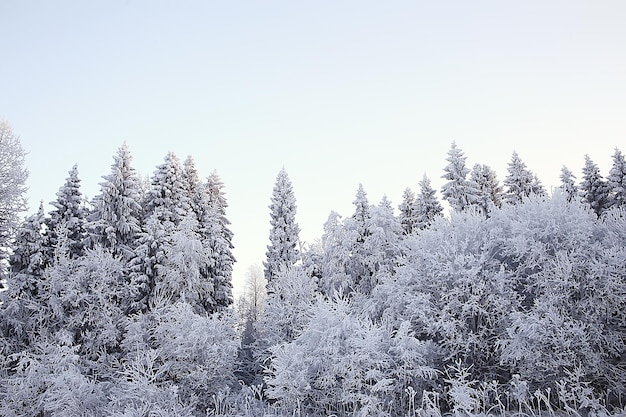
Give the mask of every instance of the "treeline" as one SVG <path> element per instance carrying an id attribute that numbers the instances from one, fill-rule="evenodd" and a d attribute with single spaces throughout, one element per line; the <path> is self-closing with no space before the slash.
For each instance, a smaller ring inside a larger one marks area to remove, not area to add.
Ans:
<path id="1" fill-rule="evenodd" d="M 453 144 L 448 154 L 442 194 L 452 208 L 449 218 L 445 218 L 427 177 L 421 181 L 418 195 L 407 189 L 396 217 L 388 200 L 370 205 L 363 187 L 358 188 L 352 215 L 344 218 L 333 212 L 328 219 L 320 243 L 301 254 L 301 263 L 281 266 L 278 273 L 268 276 L 268 299 L 260 319 L 247 327 L 246 339 L 253 354 L 249 369 L 250 381 L 264 382 L 266 399 L 284 409 L 311 415 L 417 415 L 505 413 L 595 415 L 623 412 L 626 378 L 626 164 L 620 150 L 616 150 L 607 180 L 588 156 L 578 185 L 571 172 L 563 167 L 560 186 L 550 197 L 538 179 L 514 152 L 502 187 L 490 167 L 479 164 L 469 171 L 463 152 Z"/>
<path id="2" fill-rule="evenodd" d="M 271 198 L 269 242 L 263 272 L 251 270 L 244 296 L 233 305 L 231 275 L 234 260 L 222 183 L 215 173 L 202 182 L 190 158 L 183 165 L 170 153 L 146 185 L 137 179 L 127 147 L 121 147 L 97 197 L 85 206 L 74 168 L 47 216 L 41 209 L 25 221 L 15 236 L 6 291 L 2 292 L 0 414 L 9 416 L 56 415 L 171 416 L 230 415 L 426 415 L 484 413 L 616 414 L 624 410 L 626 389 L 626 162 L 618 149 L 607 179 L 587 156 L 580 182 L 564 166 L 559 189 L 550 195 L 515 152 L 502 185 L 491 168 L 477 163 L 470 171 L 463 153 L 454 143 L 448 153 L 442 195 L 452 209 L 447 217 L 427 177 L 420 182 L 418 194 L 407 188 L 397 214 L 388 199 L 372 205 L 359 185 L 350 217 L 331 212 L 319 243 L 303 247 L 299 242 L 294 189 L 285 169 L 278 173 Z"/>

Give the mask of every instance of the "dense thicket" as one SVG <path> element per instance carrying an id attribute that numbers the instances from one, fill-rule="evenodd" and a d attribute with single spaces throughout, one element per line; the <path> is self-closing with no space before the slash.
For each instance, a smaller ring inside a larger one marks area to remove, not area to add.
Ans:
<path id="1" fill-rule="evenodd" d="M 446 217 L 427 176 L 419 184 L 419 193 L 406 189 L 397 217 L 387 197 L 372 205 L 362 184 L 357 190 L 352 215 L 330 214 L 318 244 L 304 247 L 299 245 L 293 188 L 285 169 L 279 172 L 271 198 L 269 244 L 264 268 L 250 268 L 244 295 L 233 309 L 231 274 L 234 261 L 222 182 L 214 173 L 203 183 L 190 157 L 182 165 L 174 154 L 168 154 L 145 190 L 136 179 L 127 147 L 121 148 L 98 196 L 88 205 L 81 196 L 77 168 L 73 168 L 48 216 L 41 210 L 26 219 L 14 239 L 8 290 L 2 293 L 0 414 L 9 416 L 56 415 L 170 416 L 233 415 L 362 415 L 391 416 L 497 414 L 601 415 L 624 412 L 626 389 L 626 211 L 624 204 L 624 157 L 617 149 L 606 181 L 587 156 L 580 184 L 566 167 L 562 167 L 562 185 L 549 196 L 537 178 L 514 152 L 502 187 L 492 169 L 480 163 L 467 170 L 463 153 L 454 143 L 448 155 L 442 194 L 452 209 Z"/>

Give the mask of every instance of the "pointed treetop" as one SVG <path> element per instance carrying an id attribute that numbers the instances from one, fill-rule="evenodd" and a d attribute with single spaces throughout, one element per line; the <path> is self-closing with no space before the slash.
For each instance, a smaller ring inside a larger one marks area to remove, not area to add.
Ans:
<path id="1" fill-rule="evenodd" d="M 443 197 L 455 211 L 463 211 L 469 204 L 469 185 L 466 178 L 469 171 L 465 164 L 466 158 L 462 150 L 457 147 L 455 142 L 453 142 L 449 151 L 446 159 L 449 163 L 444 169 L 445 174 L 441 177 L 449 181 L 442 186 Z"/>
<path id="2" fill-rule="evenodd" d="M 283 167 L 277 176 L 274 187 L 270 206 L 270 243 L 267 247 L 265 267 L 265 274 L 268 284 L 279 274 L 282 269 L 292 267 L 300 258 L 299 247 L 299 227 L 295 220 L 296 208 L 296 202 L 291 182 L 286 171 Z"/>
<path id="3" fill-rule="evenodd" d="M 607 178 L 610 194 L 610 205 L 615 206 L 622 207 L 626 206 L 626 160 L 621 151 L 617 147 L 612 157 L 613 161 L 614 162 Z"/>
<path id="4" fill-rule="evenodd" d="M 524 198 L 534 195 L 542 196 L 546 195 L 546 191 L 535 174 L 527 168 L 525 164 L 515 150 L 507 168 L 508 174 L 503 183 L 507 189 L 504 198 L 509 204 L 517 204 L 522 202 Z"/>
<path id="5" fill-rule="evenodd" d="M 578 188 L 575 182 L 576 177 L 573 174 L 564 164 L 561 170 L 560 177 L 561 183 L 560 187 L 559 187 L 566 196 L 567 201 L 570 202 L 574 201 L 577 197 L 578 193 Z"/>
<path id="6" fill-rule="evenodd" d="M 609 206 L 609 188 L 606 181 L 603 178 L 598 167 L 591 159 L 589 155 L 585 155 L 585 164 L 583 168 L 583 177 L 580 186 L 580 195 L 582 199 L 590 205 L 599 218 Z"/>

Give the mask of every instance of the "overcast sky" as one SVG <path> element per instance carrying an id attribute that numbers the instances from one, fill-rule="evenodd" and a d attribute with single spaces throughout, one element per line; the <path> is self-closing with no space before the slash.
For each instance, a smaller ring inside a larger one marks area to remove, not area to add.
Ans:
<path id="1" fill-rule="evenodd" d="M 203 178 L 216 169 L 225 183 L 237 260 L 234 278 L 237 287 L 249 266 L 263 261 L 269 234 L 269 203 L 276 175 L 284 165 L 293 183 L 303 241 L 311 242 L 318 238 L 331 209 L 350 216 L 357 185 L 362 183 L 372 204 L 386 194 L 396 207 L 406 186 L 415 189 L 425 172 L 439 191 L 446 154 L 453 140 L 467 154 L 469 167 L 478 162 L 490 165 L 502 180 L 514 149 L 547 187 L 558 185 L 559 170 L 564 163 L 579 177 L 587 153 L 607 175 L 614 148 L 626 149 L 626 1 L 363 1 L 12 1 L 0 2 L 0 116 L 13 126 L 28 154 L 30 211 L 36 211 L 39 200 L 52 201 L 74 163 L 78 164 L 84 192 L 91 199 L 99 190 L 100 177 L 108 174 L 117 149 L 126 141 L 132 153 L 136 170 L 150 176 L 169 150 L 182 159 L 192 154 Z"/>

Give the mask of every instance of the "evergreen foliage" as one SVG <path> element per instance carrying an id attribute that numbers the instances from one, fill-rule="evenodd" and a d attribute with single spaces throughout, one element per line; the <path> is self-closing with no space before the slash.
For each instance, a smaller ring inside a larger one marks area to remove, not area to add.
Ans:
<path id="1" fill-rule="evenodd" d="M 610 202 L 609 186 L 602 176 L 598 167 L 591 159 L 588 155 L 585 155 L 585 164 L 583 168 L 583 176 L 580 185 L 580 195 L 584 202 L 587 202 L 599 218 L 608 207 Z"/>
<path id="2" fill-rule="evenodd" d="M 576 178 L 570 170 L 566 166 L 562 166 L 560 177 L 561 182 L 560 189 L 566 196 L 569 203 L 577 199 L 579 191 L 576 185 L 575 180 Z"/>
<path id="3" fill-rule="evenodd" d="M 469 170 L 466 166 L 466 158 L 462 150 L 458 148 L 455 142 L 453 142 L 449 151 L 446 159 L 449 163 L 444 169 L 445 174 L 441 177 L 449 181 L 442 186 L 442 191 L 443 199 L 447 201 L 453 210 L 458 211 L 462 211 L 467 208 L 471 200 L 471 193 L 467 177 Z"/>
<path id="4" fill-rule="evenodd" d="M 233 303 L 232 284 L 232 274 L 233 266 L 236 261 L 232 252 L 234 247 L 232 243 L 233 234 L 229 227 L 230 223 L 226 216 L 227 201 L 223 190 L 224 186 L 217 172 L 213 172 L 208 178 L 206 186 L 208 197 L 208 203 L 203 218 L 202 230 L 207 242 L 209 252 L 208 273 L 208 279 L 212 281 L 214 286 L 214 299 L 217 310 L 223 311 Z"/>
<path id="5" fill-rule="evenodd" d="M 397 217 L 388 198 L 371 205 L 361 184 L 354 200 L 354 214 L 344 218 L 332 211 L 319 244 L 298 248 L 293 191 L 284 169 L 279 174 L 272 199 L 273 243 L 285 245 L 267 284 L 261 267 L 250 270 L 248 286 L 235 311 L 232 301 L 232 240 L 222 182 L 215 172 L 203 183 L 190 157 L 182 167 L 172 153 L 157 169 L 142 204 L 143 217 L 128 222 L 140 195 L 132 169 L 126 169 L 129 187 L 122 186 L 122 167 L 129 168 L 129 153 L 121 147 L 89 218 L 90 246 L 78 247 L 84 211 L 75 168 L 61 190 L 48 218 L 42 206 L 16 230 L 6 291 L 0 292 L 0 416 L 69 416 L 344 415 L 408 416 L 542 414 L 573 416 L 623 415 L 626 392 L 626 268 L 626 211 L 617 201 L 621 154 L 616 150 L 613 167 L 606 183 L 587 156 L 579 200 L 572 172 L 563 167 L 561 192 L 548 197 L 518 158 L 507 185 L 513 204 L 499 204 L 500 189 L 493 170 L 478 163 L 463 188 L 468 205 L 445 216 L 425 175 L 417 197 L 406 191 Z"/>
<path id="6" fill-rule="evenodd" d="M 141 218 L 142 214 L 140 181 L 135 170 L 132 166 L 132 157 L 126 143 L 119 148 L 112 165 L 110 174 L 103 177 L 105 181 L 100 184 L 101 192 L 94 199 L 92 212 L 89 216 L 88 228 L 91 235 L 92 245 L 100 245 L 110 249 L 127 259 L 131 258 L 138 243 L 138 237 L 141 230 Z"/>
<path id="7" fill-rule="evenodd" d="M 469 187 L 471 191 L 471 204 L 476 205 L 485 216 L 489 216 L 490 211 L 495 207 L 497 208 L 501 207 L 503 190 L 497 179 L 496 174 L 488 165 L 476 164 L 471 172 L 469 183 Z"/>
<path id="8" fill-rule="evenodd" d="M 436 197 L 436 191 L 431 186 L 431 182 L 425 174 L 423 178 L 419 183 L 420 191 L 414 203 L 413 212 L 415 216 L 415 230 L 422 230 L 430 226 L 435 219 L 443 214 L 443 208 Z"/>
<path id="9" fill-rule="evenodd" d="M 410 188 L 406 188 L 403 194 L 402 198 L 403 198 L 402 202 L 398 207 L 400 211 L 399 219 L 403 229 L 404 233 L 408 235 L 412 233 L 415 227 L 415 214 L 414 212 L 415 196 L 414 192 Z"/>
<path id="10" fill-rule="evenodd" d="M 87 211 L 84 205 L 83 197 L 80 187 L 81 180 L 78 175 L 78 168 L 75 164 L 69 172 L 69 176 L 64 184 L 57 193 L 57 200 L 51 202 L 50 204 L 55 207 L 49 214 L 46 222 L 47 230 L 46 238 L 47 237 L 46 245 L 49 256 L 59 244 L 59 234 L 65 235 L 67 241 L 69 256 L 73 259 L 78 258 L 82 255 L 86 239 L 86 219 Z"/>
<path id="11" fill-rule="evenodd" d="M 620 150 L 616 148 L 612 157 L 613 163 L 607 178 L 610 195 L 609 196 L 610 201 L 608 205 L 622 207 L 626 206 L 626 159 Z"/>
<path id="12" fill-rule="evenodd" d="M 270 245 L 267 246 L 266 259 L 264 263 L 266 280 L 270 283 L 282 269 L 291 267 L 300 259 L 299 242 L 299 235 L 300 229 L 295 219 L 296 209 L 296 202 L 292 184 L 284 167 L 277 176 L 272 194 L 270 207 Z"/>
<path id="13" fill-rule="evenodd" d="M 504 201 L 510 204 L 519 204 L 526 198 L 533 195 L 542 196 L 546 196 L 546 191 L 536 176 L 527 167 L 516 152 L 513 152 L 511 160 L 507 168 L 508 174 L 504 181 L 504 185 L 506 189 L 504 196 Z"/>

